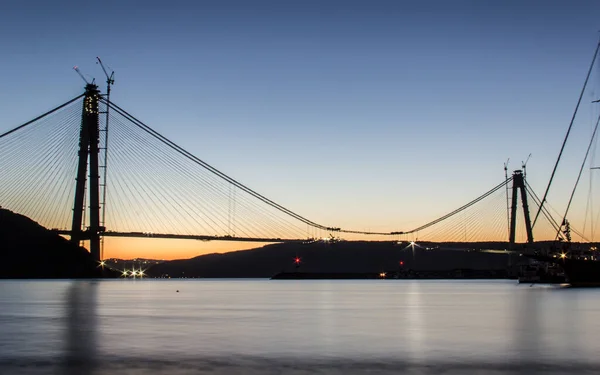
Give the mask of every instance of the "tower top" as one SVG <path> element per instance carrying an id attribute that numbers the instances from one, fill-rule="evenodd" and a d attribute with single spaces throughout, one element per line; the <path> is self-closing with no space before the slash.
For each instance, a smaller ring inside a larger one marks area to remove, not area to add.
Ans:
<path id="1" fill-rule="evenodd" d="M 95 94 L 99 94 L 100 91 L 99 90 L 97 85 L 93 83 L 88 83 L 87 85 L 86 83 L 85 89 L 86 95 Z"/>

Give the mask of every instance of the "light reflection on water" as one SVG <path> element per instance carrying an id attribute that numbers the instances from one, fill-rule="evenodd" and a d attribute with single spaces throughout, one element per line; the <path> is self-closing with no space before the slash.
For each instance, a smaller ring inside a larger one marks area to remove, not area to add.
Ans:
<path id="1" fill-rule="evenodd" d="M 409 281 L 387 280 L 336 281 L 203 280 L 115 280 L 111 281 L 0 281 L 0 374 L 197 374 L 346 374 L 351 373 L 466 374 L 599 373 L 600 368 L 600 290 L 517 285 L 514 281 Z"/>

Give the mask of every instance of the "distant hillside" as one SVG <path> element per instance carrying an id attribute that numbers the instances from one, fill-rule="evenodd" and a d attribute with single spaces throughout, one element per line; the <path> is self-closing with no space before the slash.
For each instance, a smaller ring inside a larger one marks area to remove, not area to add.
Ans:
<path id="1" fill-rule="evenodd" d="M 46 229 L 27 217 L 5 209 L 0 208 L 0 256 L 2 260 L 0 264 L 0 278 L 90 278 L 108 276 L 115 276 L 109 271 L 99 269 L 87 250 L 71 243 L 64 238 Z"/>
<path id="2" fill-rule="evenodd" d="M 406 244 L 400 245 L 390 242 L 365 242 L 344 241 L 335 243 L 316 242 L 309 244 L 274 244 L 255 249 L 199 256 L 191 259 L 170 261 L 155 265 L 147 271 L 151 276 L 190 277 L 270 277 L 280 272 L 296 270 L 292 260 L 298 255 L 301 259 L 300 272 L 377 272 L 399 269 L 401 260 L 404 268 L 419 270 L 450 270 L 454 269 L 497 270 L 504 270 L 508 267 L 509 254 L 493 254 L 461 250 L 417 249 L 414 256 L 411 249 L 405 249 Z"/>

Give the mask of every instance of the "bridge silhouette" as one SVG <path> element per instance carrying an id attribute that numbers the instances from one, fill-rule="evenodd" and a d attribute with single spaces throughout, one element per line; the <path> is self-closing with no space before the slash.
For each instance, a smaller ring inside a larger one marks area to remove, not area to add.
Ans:
<path id="1" fill-rule="evenodd" d="M 101 94 L 96 85 L 88 83 L 84 93 L 37 117 L 0 135 L 0 206 L 27 216 L 77 243 L 89 241 L 90 251 L 96 260 L 102 259 L 103 238 L 108 237 L 126 237 L 261 242 L 300 242 L 326 240 L 331 236 L 351 235 L 379 241 L 420 240 L 443 242 L 461 242 L 490 241 L 511 243 L 533 241 L 534 235 L 528 213 L 530 208 L 540 208 L 540 200 L 526 181 L 523 171 L 518 170 L 483 194 L 455 210 L 416 227 L 386 232 L 364 231 L 317 223 L 271 200 L 208 164 L 153 129 Z M 541 209 L 544 219 L 535 227 L 536 233 L 552 233 L 551 239 L 561 228 L 547 208 Z M 517 204 L 519 191 L 522 205 Z M 526 220 L 516 220 L 521 215 Z"/>

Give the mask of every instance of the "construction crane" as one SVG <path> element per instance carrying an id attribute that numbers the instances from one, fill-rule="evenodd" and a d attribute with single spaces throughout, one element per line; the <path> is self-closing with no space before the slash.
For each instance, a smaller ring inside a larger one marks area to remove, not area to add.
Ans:
<path id="1" fill-rule="evenodd" d="M 90 83 L 84 76 L 79 69 L 78 66 L 74 66 L 73 68 L 84 81 L 85 83 L 89 85 Z M 95 78 L 91 80 L 93 85 L 95 82 Z"/>
<path id="2" fill-rule="evenodd" d="M 506 193 L 506 197 L 507 217 L 507 221 L 508 235 L 510 238 L 510 211 L 509 190 L 509 184 L 507 183 L 505 185 Z M 510 159 L 509 157 L 505 163 L 504 162 L 505 181 L 508 181 L 508 167 Z"/>
<path id="3" fill-rule="evenodd" d="M 526 167 L 529 160 L 532 154 L 530 153 L 524 163 L 523 161 L 522 164 L 523 176 L 525 179 L 526 175 Z"/>
<path id="4" fill-rule="evenodd" d="M 110 94 L 110 88 L 114 83 L 114 71 L 111 71 L 111 74 L 109 75 L 101 59 L 97 55 L 97 64 L 101 64 L 100 65 L 106 77 L 107 81 L 106 80 L 107 86 L 107 95 L 109 98 Z"/>
<path id="5" fill-rule="evenodd" d="M 102 208 L 101 221 L 103 228 L 106 224 L 106 211 L 107 177 L 107 169 L 108 155 L 107 153 L 109 137 L 108 139 L 109 122 L 110 100 L 111 87 L 114 83 L 114 71 L 109 75 L 101 59 L 97 55 L 97 62 L 101 67 L 106 77 L 107 88 L 106 101 L 105 119 L 106 119 L 104 131 L 104 158 L 102 188 L 102 200 L 101 204 Z M 103 260 L 104 252 L 103 254 L 104 246 L 104 237 L 102 237 L 101 248 L 101 257 Z"/>

